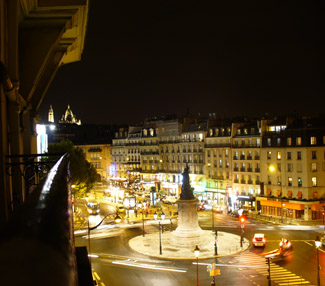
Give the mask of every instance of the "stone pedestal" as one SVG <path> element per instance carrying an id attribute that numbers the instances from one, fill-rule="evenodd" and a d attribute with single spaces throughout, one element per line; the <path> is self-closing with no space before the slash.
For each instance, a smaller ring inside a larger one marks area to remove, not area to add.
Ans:
<path id="1" fill-rule="evenodd" d="M 171 233 L 170 245 L 177 247 L 191 247 L 194 249 L 195 246 L 200 244 L 200 236 L 203 232 L 198 223 L 197 204 L 197 199 L 191 200 L 177 200 L 178 208 L 178 226 L 176 230 Z"/>

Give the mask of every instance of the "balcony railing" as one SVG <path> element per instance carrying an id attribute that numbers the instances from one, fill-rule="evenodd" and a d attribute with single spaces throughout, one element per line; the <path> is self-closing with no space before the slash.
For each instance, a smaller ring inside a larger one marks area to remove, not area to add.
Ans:
<path id="1" fill-rule="evenodd" d="M 85 247 L 76 249 L 74 244 L 73 225 L 73 214 L 69 181 L 69 155 L 63 155 L 49 171 L 47 175 L 37 160 L 33 166 L 31 159 L 29 166 L 21 164 L 21 170 L 25 170 L 30 175 L 26 178 L 34 178 L 35 187 L 31 189 L 18 213 L 14 212 L 11 220 L 1 229 L 0 252 L 1 273 L 3 285 L 65 285 L 78 286 L 78 281 L 77 260 L 83 253 L 81 260 L 88 262 L 85 268 L 80 267 L 80 272 L 83 276 L 82 285 L 93 285 L 92 275 Z M 12 170 L 18 166 L 18 157 L 8 157 L 7 170 L 8 175 L 12 175 Z M 36 182 L 40 169 L 44 178 Z M 20 156 L 21 157 L 36 158 L 40 155 Z M 37 172 L 32 175 L 32 170 Z M 22 171 L 21 176 L 26 175 Z"/>

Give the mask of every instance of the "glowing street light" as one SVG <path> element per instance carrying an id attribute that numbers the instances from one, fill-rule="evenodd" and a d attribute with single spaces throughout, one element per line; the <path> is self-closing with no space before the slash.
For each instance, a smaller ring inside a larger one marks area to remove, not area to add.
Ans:
<path id="1" fill-rule="evenodd" d="M 280 180 L 279 184 L 280 182 L 281 192 L 281 200 L 280 198 L 281 206 L 281 212 L 280 210 L 281 216 L 281 223 L 283 223 L 283 209 L 282 190 L 283 192 L 282 187 L 283 189 L 282 182 L 282 176 L 280 171 Z M 271 173 L 273 173 L 277 170 L 276 169 L 274 165 L 270 165 L 269 168 L 268 168 Z"/>

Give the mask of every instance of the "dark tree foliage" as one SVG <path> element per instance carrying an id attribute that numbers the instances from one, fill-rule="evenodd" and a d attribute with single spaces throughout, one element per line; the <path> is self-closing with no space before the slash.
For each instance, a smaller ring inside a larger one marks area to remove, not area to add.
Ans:
<path id="1" fill-rule="evenodd" d="M 55 144 L 50 144 L 48 148 L 48 153 L 69 153 L 70 159 L 70 180 L 72 187 L 72 193 L 77 197 L 85 196 L 83 195 L 88 192 L 93 186 L 97 179 L 97 172 L 94 166 L 89 163 L 86 159 L 84 152 L 79 148 L 75 148 L 72 142 L 68 140 L 63 140 L 59 143 Z"/>

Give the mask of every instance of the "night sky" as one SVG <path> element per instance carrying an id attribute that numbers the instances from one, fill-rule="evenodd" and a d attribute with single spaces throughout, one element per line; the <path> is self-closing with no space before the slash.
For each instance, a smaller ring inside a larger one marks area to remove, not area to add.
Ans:
<path id="1" fill-rule="evenodd" d="M 271 114 L 296 113 L 315 114 L 322 112 L 325 106 L 318 101 L 324 102 L 325 51 L 324 40 L 324 1 L 242 1 L 149 1 L 120 1 L 92 0 L 90 4 L 89 19 L 85 47 L 81 62 L 61 66 L 40 108 L 40 115 L 46 120 L 49 104 L 53 105 L 56 122 L 60 119 L 68 104 L 79 119 L 84 123 L 110 124 L 137 123 L 149 117 L 173 114 L 202 114 L 214 112 L 219 116 L 227 117 L 247 115 L 252 116 L 262 116 L 266 113 Z"/>

